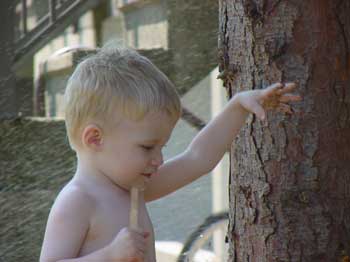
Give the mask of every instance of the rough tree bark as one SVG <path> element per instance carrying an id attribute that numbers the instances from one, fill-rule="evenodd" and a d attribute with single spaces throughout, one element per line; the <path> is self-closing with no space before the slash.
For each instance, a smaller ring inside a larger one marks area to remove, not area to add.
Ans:
<path id="1" fill-rule="evenodd" d="M 344 0 L 219 0 L 220 15 L 219 52 L 221 76 L 230 95 L 242 90 L 262 88 L 273 82 L 280 81 L 284 82 L 291 81 L 297 82 L 299 87 L 298 91 L 305 99 L 294 106 L 296 114 L 289 116 L 269 112 L 266 125 L 251 115 L 231 150 L 230 205 L 230 224 L 228 233 L 230 244 L 230 261 L 240 262 L 245 261 L 349 261 L 350 249 L 350 70 L 350 0 Z"/>

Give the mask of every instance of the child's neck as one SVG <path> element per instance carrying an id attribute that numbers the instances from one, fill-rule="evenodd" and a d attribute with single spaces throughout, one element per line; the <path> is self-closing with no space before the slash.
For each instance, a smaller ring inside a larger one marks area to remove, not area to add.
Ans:
<path id="1" fill-rule="evenodd" d="M 89 161 L 83 157 L 77 155 L 77 167 L 76 172 L 74 176 L 74 180 L 78 181 L 89 187 L 98 187 L 102 189 L 103 190 L 122 192 L 122 193 L 127 192 L 126 190 L 122 188 L 118 185 L 111 179 L 105 174 L 99 170 Z"/>

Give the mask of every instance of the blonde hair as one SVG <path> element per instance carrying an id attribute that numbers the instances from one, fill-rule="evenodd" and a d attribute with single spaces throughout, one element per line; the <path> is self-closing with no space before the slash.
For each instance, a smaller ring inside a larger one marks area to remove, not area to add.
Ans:
<path id="1" fill-rule="evenodd" d="M 104 47 L 95 54 L 80 62 L 68 81 L 65 93 L 65 120 L 68 138 L 72 149 L 76 149 L 75 146 L 80 145 L 80 136 L 85 124 L 90 120 L 98 121 L 101 125 L 105 124 L 112 115 L 113 111 L 117 110 L 127 117 L 134 120 L 141 120 L 145 115 L 151 111 L 165 111 L 172 117 L 177 120 L 181 114 L 181 106 L 179 97 L 173 85 L 167 77 L 149 60 L 132 49 L 116 47 Z"/>

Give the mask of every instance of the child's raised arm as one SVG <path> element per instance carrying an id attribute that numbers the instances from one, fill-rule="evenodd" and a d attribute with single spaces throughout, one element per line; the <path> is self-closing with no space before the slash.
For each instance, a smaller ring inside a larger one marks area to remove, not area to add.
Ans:
<path id="1" fill-rule="evenodd" d="M 145 200 L 149 201 L 157 199 L 176 190 L 184 186 L 212 170 L 217 164 L 226 152 L 244 124 L 249 113 L 255 113 L 259 119 L 264 120 L 266 116 L 265 109 L 273 109 L 288 113 L 292 113 L 290 106 L 286 103 L 293 101 L 300 101 L 301 97 L 297 95 L 292 95 L 288 94 L 296 88 L 295 84 L 291 83 L 285 85 L 278 83 L 261 90 L 255 90 L 238 93 L 231 99 L 221 113 L 210 122 L 206 127 L 201 130 L 193 140 L 185 152 L 170 160 L 165 163 L 159 168 L 157 176 L 152 177 L 145 192 Z"/>

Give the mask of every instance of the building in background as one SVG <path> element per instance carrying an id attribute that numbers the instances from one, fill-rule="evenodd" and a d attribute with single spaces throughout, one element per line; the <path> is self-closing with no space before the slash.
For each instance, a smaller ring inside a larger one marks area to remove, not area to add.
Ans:
<path id="1" fill-rule="evenodd" d="M 181 95 L 185 93 L 206 76 L 217 66 L 217 3 L 209 0 L 202 1 L 198 0 L 186 1 L 164 0 L 130 1 L 117 0 L 105 3 L 94 10 L 90 10 L 80 18 L 78 22 L 64 30 L 64 34 L 53 40 L 36 54 L 34 60 L 34 74 L 36 79 L 43 77 L 50 82 L 54 78 L 54 85 L 45 85 L 46 103 L 44 115 L 56 116 L 55 111 L 51 106 L 56 106 L 58 112 L 62 112 L 58 104 L 50 102 L 50 98 L 56 101 L 61 100 L 54 97 L 56 93 L 60 96 L 65 85 L 64 76 L 61 84 L 58 88 L 56 79 L 61 77 L 57 69 L 48 70 L 55 67 L 46 64 L 55 64 L 60 58 L 53 54 L 62 48 L 66 47 L 79 49 L 94 48 L 105 44 L 110 41 L 132 47 L 149 57 L 153 61 L 162 69 L 175 84 Z M 67 69 L 74 67 L 74 63 L 66 61 Z"/>

